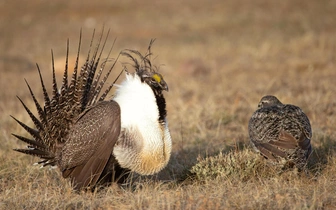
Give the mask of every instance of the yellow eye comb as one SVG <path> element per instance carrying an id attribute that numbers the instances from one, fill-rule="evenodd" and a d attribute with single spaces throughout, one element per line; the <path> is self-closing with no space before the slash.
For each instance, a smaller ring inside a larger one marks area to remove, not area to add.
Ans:
<path id="1" fill-rule="evenodd" d="M 155 74 L 151 77 L 157 82 L 160 83 L 161 81 L 161 76 L 157 74 Z"/>

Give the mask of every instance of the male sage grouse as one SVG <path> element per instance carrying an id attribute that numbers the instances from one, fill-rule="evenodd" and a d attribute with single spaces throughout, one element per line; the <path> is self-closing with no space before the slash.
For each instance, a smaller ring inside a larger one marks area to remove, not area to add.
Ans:
<path id="1" fill-rule="evenodd" d="M 269 95 L 262 97 L 258 105 L 258 109 L 254 113 L 251 118 L 248 126 L 250 139 L 253 147 L 256 151 L 261 153 L 266 158 L 275 162 L 282 163 L 284 167 L 291 167 L 296 166 L 299 170 L 303 169 L 312 150 L 310 141 L 312 136 L 312 132 L 309 120 L 308 118 L 300 108 L 296 106 L 288 104 L 283 104 L 274 96 Z"/>
<path id="2" fill-rule="evenodd" d="M 142 175 L 150 175 L 158 172 L 166 166 L 170 158 L 172 144 L 166 116 L 166 103 L 163 94 L 164 90 L 168 91 L 168 87 L 162 76 L 150 62 L 152 40 L 149 46 L 147 54 L 141 55 L 138 51 L 130 50 L 125 50 L 118 54 L 131 59 L 132 65 L 135 69 L 134 74 L 126 70 L 121 72 L 114 82 L 104 89 L 103 87 L 117 61 L 102 75 L 108 59 L 100 63 L 102 53 L 108 37 L 102 42 L 103 32 L 91 56 L 89 52 L 83 67 L 78 71 L 78 61 L 81 43 L 81 35 L 75 67 L 69 82 L 68 79 L 68 61 L 69 43 L 67 47 L 67 55 L 62 83 L 59 90 L 56 80 L 53 55 L 52 57 L 53 73 L 52 95 L 50 97 L 46 90 L 39 67 L 37 67 L 43 92 L 44 102 L 43 106 L 38 102 L 32 90 L 26 81 L 28 88 L 37 110 L 38 116 L 35 116 L 20 98 L 19 99 L 36 127 L 34 128 L 29 127 L 24 123 L 13 117 L 32 137 L 32 139 L 13 134 L 18 139 L 28 144 L 27 149 L 14 149 L 19 152 L 40 157 L 42 161 L 37 162 L 43 166 L 49 165 L 58 167 L 62 173 L 63 177 L 71 179 L 75 189 L 85 189 L 103 185 L 123 179 L 126 172 L 133 171 Z M 123 73 L 127 74 L 125 80 L 119 84 L 112 100 L 104 100 L 121 73 Z M 94 32 L 91 45 L 94 39 Z"/>

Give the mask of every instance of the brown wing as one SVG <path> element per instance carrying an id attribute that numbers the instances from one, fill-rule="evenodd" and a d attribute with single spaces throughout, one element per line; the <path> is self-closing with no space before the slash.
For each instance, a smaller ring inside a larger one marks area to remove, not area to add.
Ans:
<path id="1" fill-rule="evenodd" d="M 310 141 L 312 137 L 312 132 L 310 122 L 308 118 L 304 112 L 298 107 L 293 105 L 285 105 L 283 109 L 284 113 L 286 113 L 286 119 L 290 120 L 292 122 L 287 124 L 285 129 L 293 135 L 294 135 L 299 147 L 304 150 L 308 150 L 312 148 L 311 147 Z"/>
<path id="2" fill-rule="evenodd" d="M 275 140 L 270 140 L 269 143 L 270 144 L 278 147 L 284 149 L 295 149 L 298 145 L 297 140 L 289 133 L 284 130 L 281 130 L 277 139 Z"/>
<path id="3" fill-rule="evenodd" d="M 64 146 L 61 151 L 59 165 L 63 173 L 64 178 L 70 177 L 73 181 L 77 189 L 84 188 L 88 186 L 94 186 L 98 180 L 107 163 L 112 153 L 115 144 L 118 138 L 120 131 L 120 109 L 118 104 L 113 101 L 103 101 L 105 102 L 100 102 L 96 105 L 85 111 L 78 119 L 72 128 L 70 129 L 69 134 Z"/>
<path id="4" fill-rule="evenodd" d="M 280 120 L 281 122 L 281 110 L 277 107 L 268 107 L 266 108 L 258 109 L 254 113 L 250 119 L 248 127 L 249 129 L 249 134 L 250 140 L 255 150 L 256 150 L 269 159 L 275 160 L 275 157 L 278 156 L 282 157 L 285 156 L 285 153 L 274 145 L 270 144 L 270 142 L 276 142 L 278 138 L 281 127 Z"/>
<path id="5" fill-rule="evenodd" d="M 274 140 L 270 140 L 269 142 L 265 143 L 258 143 L 260 142 L 255 143 L 255 146 L 260 152 L 262 154 L 269 159 L 275 159 L 275 156 L 277 156 L 285 158 L 287 155 L 284 151 L 284 150 L 289 149 L 296 149 L 298 146 L 297 140 L 290 134 L 287 132 L 283 130 L 282 129 L 279 133 L 278 138 Z"/>

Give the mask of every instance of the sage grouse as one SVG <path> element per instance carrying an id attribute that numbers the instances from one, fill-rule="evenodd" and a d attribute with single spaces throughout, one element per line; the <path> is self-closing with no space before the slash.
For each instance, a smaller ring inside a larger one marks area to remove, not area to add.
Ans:
<path id="1" fill-rule="evenodd" d="M 258 109 L 254 113 L 249 121 L 249 125 L 248 126 L 250 139 L 253 147 L 256 151 L 261 153 L 264 157 L 275 162 L 282 163 L 284 167 L 297 167 L 297 169 L 302 170 L 306 164 L 308 156 L 310 155 L 312 149 L 310 141 L 312 136 L 311 126 L 308 118 L 300 108 L 296 106 L 288 104 L 283 104 L 274 96 L 269 95 L 262 97 L 258 105 Z"/>
<path id="2" fill-rule="evenodd" d="M 29 127 L 24 123 L 13 117 L 32 137 L 32 139 L 13 134 L 18 139 L 28 144 L 27 149 L 14 149 L 19 152 L 40 157 L 42 166 L 58 166 L 64 178 L 70 178 L 76 190 L 83 189 L 92 189 L 115 181 L 122 180 L 122 175 L 129 171 L 133 171 L 142 175 L 150 175 L 158 172 L 166 166 L 170 158 L 172 144 L 166 116 L 166 103 L 163 94 L 164 90 L 168 91 L 168 87 L 162 76 L 150 62 L 152 40 L 149 46 L 147 54 L 143 55 L 137 51 L 131 50 L 124 50 L 118 55 L 129 57 L 135 70 L 134 74 L 126 70 L 121 72 L 116 80 L 123 73 L 127 74 L 125 80 L 119 84 L 112 100 L 104 100 L 116 81 L 104 89 L 103 87 L 118 59 L 115 60 L 111 68 L 104 73 L 104 68 L 108 59 L 100 63 L 102 53 L 108 37 L 102 43 L 102 32 L 96 47 L 92 47 L 94 52 L 90 56 L 90 50 L 83 66 L 78 72 L 78 61 L 81 43 L 81 35 L 74 71 L 68 83 L 68 61 L 69 43 L 67 47 L 67 56 L 62 84 L 59 90 L 56 80 L 55 71 L 53 64 L 53 81 L 51 98 L 47 92 L 39 67 L 37 65 L 44 99 L 44 106 L 39 103 L 28 83 L 27 85 L 37 110 L 38 116 L 35 116 L 20 98 L 19 99 L 33 122 L 36 128 Z M 94 39 L 94 32 L 91 45 Z"/>

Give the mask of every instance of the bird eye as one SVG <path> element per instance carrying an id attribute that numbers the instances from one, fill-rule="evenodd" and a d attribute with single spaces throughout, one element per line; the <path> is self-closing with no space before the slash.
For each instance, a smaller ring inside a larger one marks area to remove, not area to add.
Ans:
<path id="1" fill-rule="evenodd" d="M 267 103 L 265 101 L 261 101 L 258 105 L 258 109 L 259 108 L 265 107 L 263 106 Z"/>

